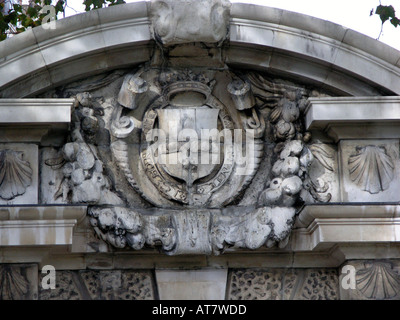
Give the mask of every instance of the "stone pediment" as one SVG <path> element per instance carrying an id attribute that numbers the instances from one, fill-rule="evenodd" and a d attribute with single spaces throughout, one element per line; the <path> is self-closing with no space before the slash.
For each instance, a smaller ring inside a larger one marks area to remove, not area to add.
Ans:
<path id="1" fill-rule="evenodd" d="M 143 252 L 154 255 L 160 251 L 168 255 L 219 255 L 232 252 L 247 254 L 251 252 L 297 254 L 326 252 L 342 244 L 349 246 L 375 242 L 396 243 L 399 176 L 399 83 L 398 52 L 344 28 L 317 19 L 308 24 L 301 23 L 301 15 L 270 8 L 221 1 L 204 1 L 202 8 L 185 1 L 152 1 L 118 6 L 59 21 L 55 30 L 33 29 L 0 44 L 0 72 L 8 77 L 0 77 L 0 132 L 0 205 L 16 207 L 0 214 L 1 226 L 13 239 L 0 238 L 2 246 L 30 243 L 37 246 L 65 245 L 74 252 Z M 40 225 L 47 231 L 64 230 L 66 239 L 23 238 L 15 229 L 16 223 L 27 224 L 25 217 L 14 212 L 38 212 L 30 230 Z M 81 219 L 82 210 L 87 211 L 86 224 Z M 188 28 L 197 12 L 200 17 Z M 372 203 L 367 211 L 362 207 L 366 203 Z M 369 232 L 372 224 L 379 232 Z M 335 256 L 329 263 L 338 264 Z M 22 116 L 15 117 L 17 107 Z M 67 207 L 75 213 L 69 217 Z M 32 206 L 24 211 L 19 206 Z"/>

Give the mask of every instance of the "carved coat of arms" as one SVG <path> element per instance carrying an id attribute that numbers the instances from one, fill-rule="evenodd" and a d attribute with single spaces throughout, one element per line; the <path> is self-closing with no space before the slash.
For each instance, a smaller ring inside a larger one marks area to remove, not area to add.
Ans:
<path id="1" fill-rule="evenodd" d="M 71 141 L 64 146 L 61 159 L 51 159 L 46 162 L 54 168 L 61 167 L 64 177 L 54 197 L 73 203 L 89 203 L 90 221 L 99 236 L 117 248 L 129 247 L 136 249 L 158 247 L 168 254 L 218 254 L 230 248 L 256 249 L 264 245 L 285 245 L 288 241 L 301 192 L 319 201 L 330 201 L 329 186 L 320 184 L 308 174 L 308 168 L 314 157 L 328 168 L 329 154 L 319 145 L 306 146 L 309 134 L 301 132 L 300 111 L 304 108 L 307 91 L 283 83 L 275 84 L 255 73 L 234 72 L 230 70 L 170 68 L 160 69 L 146 65 L 122 76 L 117 92 L 107 100 L 101 97 L 97 104 L 107 107 L 96 107 L 89 92 L 76 94 L 75 127 L 71 134 Z M 105 142 L 97 146 L 92 143 L 105 137 Z"/>
<path id="2" fill-rule="evenodd" d="M 134 159 L 134 155 L 130 155 L 130 136 L 135 135 L 135 131 L 140 125 L 140 158 L 137 164 L 130 162 L 126 164 L 132 168 L 138 166 L 137 172 L 144 173 L 147 184 L 139 182 L 142 178 L 136 177 L 135 184 L 139 184 L 143 197 L 156 205 L 168 205 L 173 207 L 179 204 L 189 207 L 219 207 L 232 200 L 255 173 L 259 164 L 258 159 L 263 155 L 263 144 L 260 138 L 263 134 L 264 124 L 255 110 L 249 111 L 254 107 L 250 103 L 245 107 L 249 115 L 241 114 L 230 99 L 226 104 L 211 93 L 217 80 L 208 78 L 213 72 L 195 74 L 191 72 L 181 72 L 170 70 L 155 78 L 151 71 L 128 75 L 119 95 L 120 108 L 125 110 L 117 113 L 113 123 L 113 132 L 116 139 L 113 145 L 118 155 L 123 144 L 128 155 L 125 159 Z M 130 111 L 140 108 L 139 103 L 148 103 L 141 119 L 133 118 Z M 127 174 L 135 176 L 135 169 Z M 142 90 L 137 90 L 141 86 Z"/>

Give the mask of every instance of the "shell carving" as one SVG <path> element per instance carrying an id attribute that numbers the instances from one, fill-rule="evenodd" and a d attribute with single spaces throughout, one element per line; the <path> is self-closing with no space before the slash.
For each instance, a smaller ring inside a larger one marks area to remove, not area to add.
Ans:
<path id="1" fill-rule="evenodd" d="M 11 267 L 5 266 L 0 267 L 0 300 L 20 300 L 24 299 L 29 292 L 29 283 L 26 278 L 21 275 L 21 269 L 18 271 Z"/>
<path id="2" fill-rule="evenodd" d="M 377 262 L 357 272 L 356 277 L 356 281 L 358 290 L 366 297 L 370 299 L 374 299 L 379 300 L 389 299 L 393 298 L 399 294 L 400 290 L 400 278 L 399 274 L 394 271 L 390 263 L 381 262 Z"/>
<path id="3" fill-rule="evenodd" d="M 16 197 L 25 193 L 27 187 L 31 185 L 32 179 L 32 174 L 33 172 L 28 161 L 23 160 L 23 152 L 5 149 L 5 150 L 0 151 L 0 198 L 6 200 L 10 200 Z"/>
<path id="4" fill-rule="evenodd" d="M 370 192 L 372 195 L 388 189 L 390 184 L 394 177 L 394 164 L 392 158 L 386 154 L 386 149 L 383 147 L 371 146 L 357 147 L 357 154 L 349 157 L 348 163 L 349 167 L 350 179 L 359 186 L 362 190 Z"/>

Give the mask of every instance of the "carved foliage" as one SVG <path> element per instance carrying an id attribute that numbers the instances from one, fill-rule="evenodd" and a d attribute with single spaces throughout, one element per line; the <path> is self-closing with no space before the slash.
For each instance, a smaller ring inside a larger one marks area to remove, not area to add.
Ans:
<path id="1" fill-rule="evenodd" d="M 54 196 L 55 200 L 61 196 L 64 202 L 98 204 L 120 205 L 124 202 L 117 194 L 111 191 L 111 185 L 109 179 L 104 173 L 103 163 L 100 159 L 97 153 L 97 149 L 93 144 L 89 143 L 100 131 L 98 120 L 94 113 L 103 113 L 95 109 L 91 99 L 91 95 L 87 93 L 82 93 L 76 95 L 75 112 L 73 113 L 74 125 L 71 135 L 72 142 L 65 144 L 61 150 L 59 157 L 45 160 L 46 165 L 50 166 L 54 169 L 62 169 L 64 177 L 60 183 Z"/>
<path id="2" fill-rule="evenodd" d="M 23 159 L 23 152 L 11 150 L 5 149 L 7 150 L 0 150 L 0 198 L 7 200 L 15 199 L 14 198 L 25 193 L 26 189 L 32 182 L 32 170 L 29 162 Z"/>

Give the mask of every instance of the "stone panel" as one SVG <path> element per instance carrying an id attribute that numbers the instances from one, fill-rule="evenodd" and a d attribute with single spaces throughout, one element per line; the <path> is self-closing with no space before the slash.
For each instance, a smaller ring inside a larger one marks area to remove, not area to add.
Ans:
<path id="1" fill-rule="evenodd" d="M 336 269 L 235 269 L 230 272 L 228 283 L 227 299 L 236 300 L 339 300 L 338 278 Z"/>
<path id="2" fill-rule="evenodd" d="M 400 186 L 399 177 L 399 144 L 397 139 L 387 139 L 383 140 L 344 140 L 340 142 L 342 168 L 342 201 L 351 202 L 377 202 L 386 201 L 391 202 L 398 201 L 399 197 L 397 191 Z"/>
<path id="3" fill-rule="evenodd" d="M 31 144 L 13 144 L 0 144 L 0 205 L 29 204 L 38 204 L 38 146 Z"/>
<path id="4" fill-rule="evenodd" d="M 37 273 L 37 265 L 33 264 L 0 264 L 0 300 L 36 300 L 38 296 L 37 281 L 38 280 Z"/>
<path id="5" fill-rule="evenodd" d="M 400 300 L 400 260 L 357 260 L 355 261 L 347 261 L 342 267 L 342 273 L 340 277 L 340 294 L 342 300 Z"/>
<path id="6" fill-rule="evenodd" d="M 158 289 L 160 300 L 223 300 L 225 296 L 227 280 L 227 269 L 214 269 L 192 270 L 176 270 L 169 269 L 165 270 L 156 270 L 157 287 Z"/>
<path id="7" fill-rule="evenodd" d="M 39 299 L 42 300 L 151 300 L 155 299 L 156 295 L 154 288 L 154 279 L 153 275 L 150 271 L 124 270 L 97 271 L 91 270 L 82 270 L 78 271 L 56 271 L 56 289 L 53 290 L 49 289 L 46 290 L 39 288 L 40 292 Z"/>

